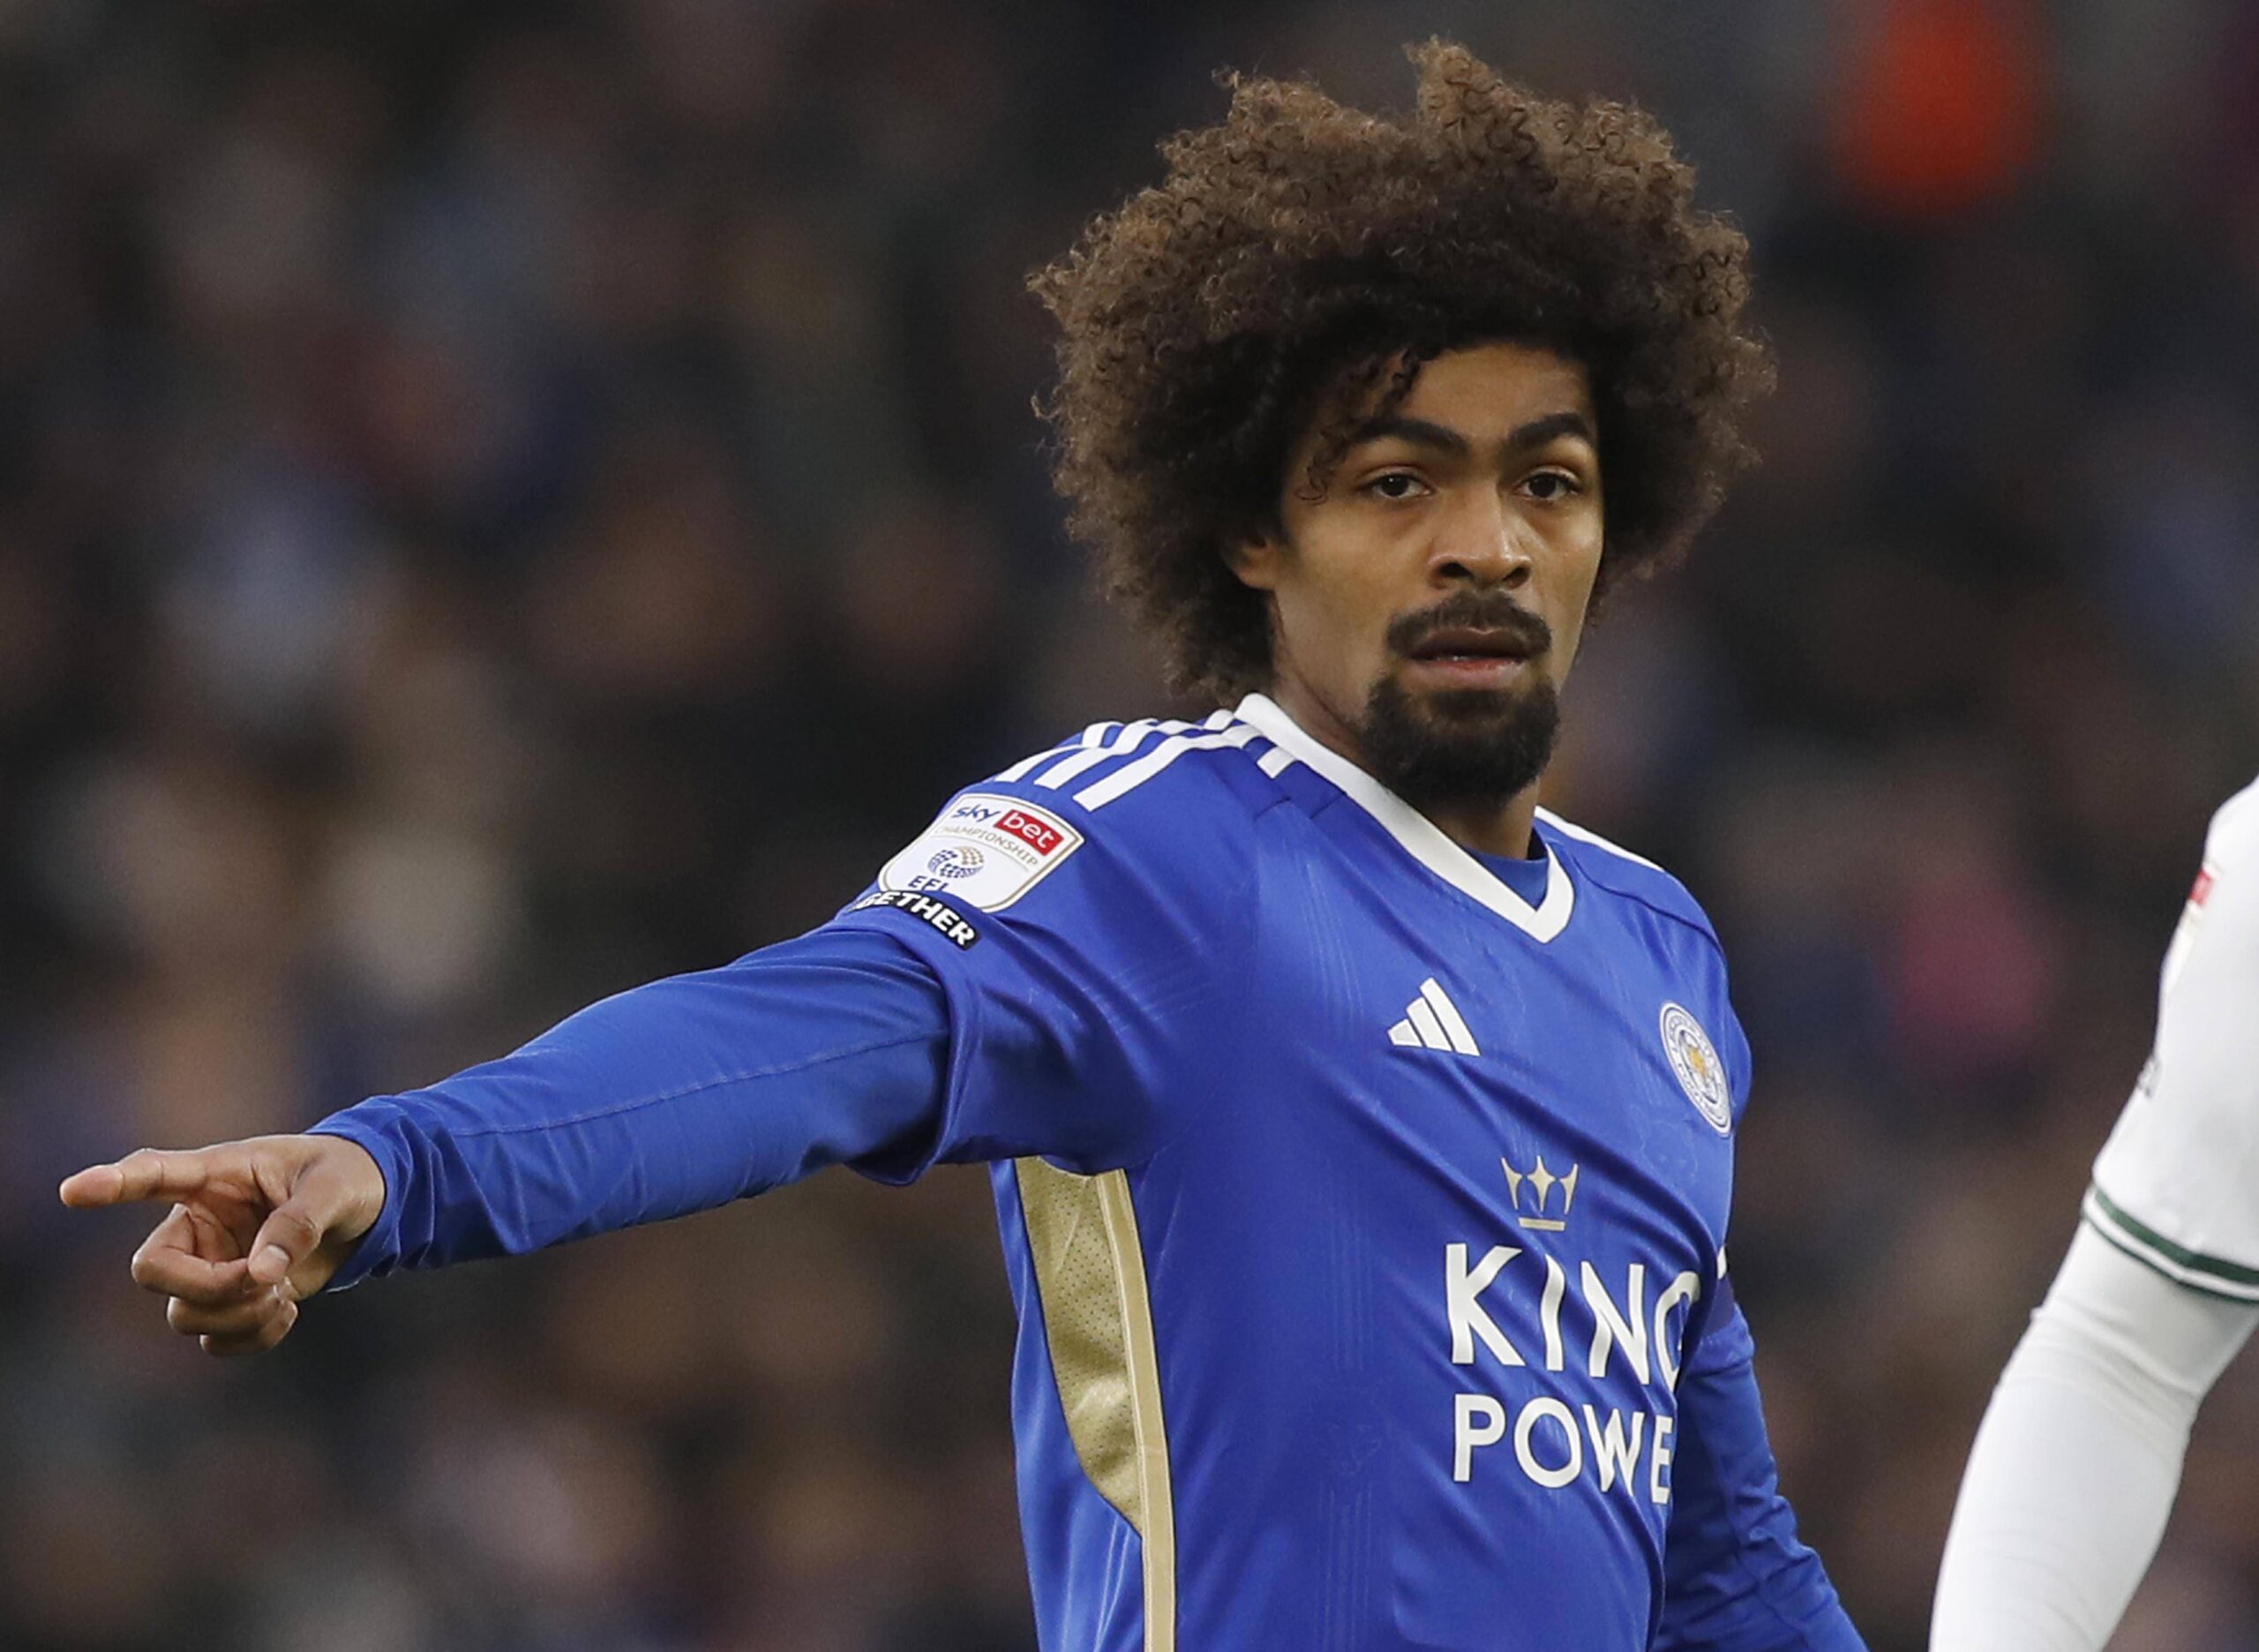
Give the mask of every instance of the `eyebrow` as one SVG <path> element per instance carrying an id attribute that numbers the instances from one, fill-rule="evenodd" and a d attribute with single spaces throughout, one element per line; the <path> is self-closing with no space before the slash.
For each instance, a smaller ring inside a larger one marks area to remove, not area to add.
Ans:
<path id="1" fill-rule="evenodd" d="M 1461 457 L 1471 452 L 1471 444 L 1461 432 L 1428 420 L 1392 414 L 1366 421 L 1351 432 L 1352 446 L 1392 438 Z M 1565 410 L 1528 421 L 1508 433 L 1503 445 L 1509 453 L 1540 447 L 1564 436 L 1576 436 L 1596 447 L 1596 438 L 1588 419 L 1580 411 Z"/>
<path id="2" fill-rule="evenodd" d="M 1572 409 L 1544 416 L 1527 423 L 1509 433 L 1505 445 L 1509 450 L 1517 451 L 1542 447 L 1565 436 L 1575 437 L 1597 448 L 1597 439 L 1591 424 L 1582 413 Z"/>

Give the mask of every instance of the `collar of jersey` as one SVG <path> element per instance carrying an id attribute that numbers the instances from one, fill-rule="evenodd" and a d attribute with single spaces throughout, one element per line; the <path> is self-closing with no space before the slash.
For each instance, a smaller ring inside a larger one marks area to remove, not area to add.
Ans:
<path id="1" fill-rule="evenodd" d="M 1431 822 L 1363 770 L 1303 731 L 1280 706 L 1262 694 L 1250 694 L 1237 706 L 1235 715 L 1336 787 L 1374 818 L 1401 848 L 1434 875 L 1542 943 L 1551 941 L 1567 926 L 1576 892 L 1559 852 L 1549 852 L 1550 871 L 1544 899 L 1534 907 Z"/>

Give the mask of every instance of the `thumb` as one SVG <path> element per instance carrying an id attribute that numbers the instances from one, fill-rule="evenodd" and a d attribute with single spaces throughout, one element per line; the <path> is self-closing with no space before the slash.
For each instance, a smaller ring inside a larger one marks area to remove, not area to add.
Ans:
<path id="1" fill-rule="evenodd" d="M 298 1137 L 277 1143 L 290 1170 L 285 1197 L 264 1220 L 248 1250 L 250 1277 L 255 1284 L 270 1288 L 295 1279 L 300 1295 L 311 1295 L 335 1265 L 335 1258 L 311 1278 L 300 1271 L 330 1238 L 356 1239 L 371 1223 L 385 1197 L 381 1172 L 359 1145 L 320 1137 Z"/>
<path id="2" fill-rule="evenodd" d="M 339 1213 L 335 1188 L 318 1174 L 304 1175 L 285 1200 L 268 1214 L 261 1225 L 249 1251 L 249 1273 L 258 1286 L 278 1286 L 317 1250 Z"/>

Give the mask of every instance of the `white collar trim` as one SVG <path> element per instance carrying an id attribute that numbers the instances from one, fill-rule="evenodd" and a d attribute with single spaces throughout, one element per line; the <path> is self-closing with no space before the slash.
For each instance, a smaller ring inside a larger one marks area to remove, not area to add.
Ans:
<path id="1" fill-rule="evenodd" d="M 1304 732 L 1283 709 L 1260 693 L 1246 695 L 1235 714 L 1337 787 L 1377 820 L 1406 852 L 1436 875 L 1542 943 L 1550 942 L 1565 928 L 1574 904 L 1575 890 L 1559 854 L 1549 852 L 1548 888 L 1541 904 L 1534 907 L 1433 823 L 1354 763 Z"/>

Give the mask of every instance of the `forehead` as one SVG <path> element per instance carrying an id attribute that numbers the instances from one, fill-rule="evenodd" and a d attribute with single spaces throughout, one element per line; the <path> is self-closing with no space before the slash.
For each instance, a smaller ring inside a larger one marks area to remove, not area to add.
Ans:
<path id="1" fill-rule="evenodd" d="M 1424 364 L 1398 411 L 1406 417 L 1430 421 L 1474 437 L 1499 434 L 1549 415 L 1574 410 L 1590 420 L 1594 414 L 1588 374 L 1581 364 L 1544 347 L 1495 342 L 1445 352 Z"/>

